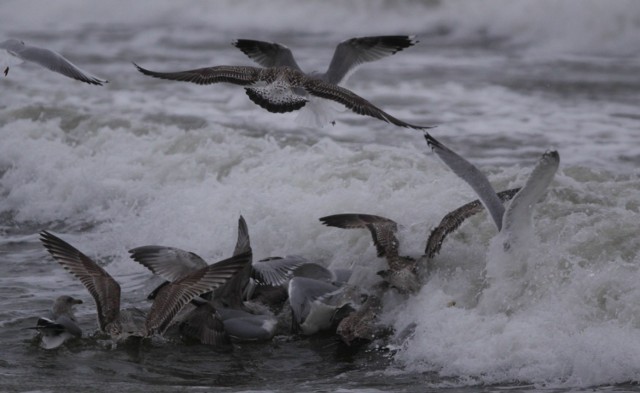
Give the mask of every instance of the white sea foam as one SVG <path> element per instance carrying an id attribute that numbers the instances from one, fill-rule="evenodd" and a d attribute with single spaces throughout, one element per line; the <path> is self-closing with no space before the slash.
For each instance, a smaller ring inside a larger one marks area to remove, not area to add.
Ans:
<path id="1" fill-rule="evenodd" d="M 135 60 L 159 70 L 249 61 L 227 43 L 239 37 L 283 40 L 300 54 L 301 65 L 325 67 L 337 41 L 354 35 L 421 32 L 445 47 L 417 45 L 393 57 L 362 68 L 349 82 L 349 87 L 399 118 L 416 123 L 439 123 L 433 134 L 482 168 L 498 190 L 522 185 L 540 154 L 551 146 L 561 153 L 561 167 L 543 201 L 535 207 L 531 241 L 515 254 L 504 254 L 491 221 L 483 214 L 472 219 L 446 241 L 421 292 L 404 302 L 392 297 L 383 318 L 401 331 L 415 323 L 415 334 L 400 341 L 395 366 L 405 371 L 435 372 L 455 385 L 519 382 L 542 385 L 589 386 L 639 380 L 640 292 L 637 288 L 640 222 L 637 92 L 637 66 L 615 57 L 567 60 L 565 52 L 624 55 L 637 46 L 637 2 L 542 2 L 403 2 L 317 2 L 220 3 L 159 1 L 151 7 L 133 2 L 88 3 L 72 0 L 49 3 L 23 0 L 0 3 L 1 33 L 47 45 L 111 80 L 106 88 L 88 87 L 26 65 L 0 78 L 0 225 L 10 236 L 2 245 L 34 238 L 40 229 L 52 229 L 92 257 L 99 258 L 124 287 L 125 302 L 144 298 L 147 273 L 128 259 L 126 249 L 146 244 L 160 244 L 192 250 L 211 261 L 231 255 L 239 213 L 246 217 L 256 257 L 297 253 L 335 267 L 354 267 L 356 282 L 371 284 L 385 262 L 376 256 L 368 232 L 323 227 L 317 217 L 349 211 L 383 215 L 400 223 L 401 252 L 414 255 L 423 250 L 428 232 L 447 212 L 475 198 L 470 189 L 431 154 L 421 134 L 346 112 L 338 113 L 336 125 L 316 130 L 299 128 L 294 114 L 278 115 L 259 110 L 238 87 L 182 84 L 144 78 L 128 61 Z M 23 275 L 1 283 L 31 296 L 48 297 L 55 291 L 87 292 L 61 268 L 48 277 Z M 477 45 L 480 33 L 516 49 L 517 57 Z M 34 259 L 35 249 L 6 255 L 21 261 Z M 93 322 L 94 310 L 88 305 L 79 309 L 79 317 Z M 426 34 L 439 25 L 450 32 L 441 38 Z M 537 56 L 541 52 L 561 54 L 550 61 Z M 26 310 L 25 299 L 8 299 Z"/>

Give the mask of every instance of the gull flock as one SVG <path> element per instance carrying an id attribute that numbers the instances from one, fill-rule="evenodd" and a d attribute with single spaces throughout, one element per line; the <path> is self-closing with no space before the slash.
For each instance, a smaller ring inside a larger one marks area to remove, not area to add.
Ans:
<path id="1" fill-rule="evenodd" d="M 417 258 L 399 255 L 398 224 L 391 219 L 370 214 L 346 212 L 320 218 L 323 225 L 345 229 L 368 229 L 379 257 L 386 258 L 387 268 L 378 272 L 379 282 L 366 289 L 350 282 L 351 270 L 330 270 L 318 262 L 299 256 L 267 257 L 254 261 L 247 222 L 239 216 L 237 243 L 229 258 L 209 264 L 195 253 L 168 246 L 146 245 L 129 250 L 131 259 L 165 281 L 148 296 L 151 307 L 121 309 L 121 286 L 107 271 L 77 248 L 47 230 L 40 232 L 40 240 L 53 259 L 83 284 L 95 302 L 99 335 L 103 335 L 117 344 L 159 336 L 197 341 L 218 351 L 231 351 L 236 341 L 268 341 L 278 334 L 312 335 L 321 331 L 334 333 L 346 346 L 385 338 L 391 329 L 378 320 L 385 292 L 393 291 L 404 297 L 415 296 L 428 278 L 428 264 L 439 252 L 447 236 L 461 226 L 466 219 L 486 209 L 494 222 L 507 252 L 518 245 L 520 228 L 532 225 L 533 208 L 548 188 L 559 166 L 559 154 L 555 151 L 544 152 L 522 187 L 496 192 L 486 176 L 478 168 L 427 132 L 433 125 L 418 125 L 398 119 L 352 91 L 339 85 L 361 64 L 387 57 L 417 44 L 414 36 L 376 36 L 351 38 L 338 44 L 326 73 L 306 73 L 300 69 L 290 49 L 279 43 L 240 39 L 232 43 L 259 66 L 222 65 L 171 72 L 152 71 L 133 63 L 137 70 L 150 77 L 205 85 L 227 83 L 243 86 L 249 99 L 272 114 L 307 110 L 312 125 L 321 126 L 336 121 L 327 103 L 336 103 L 358 114 L 370 117 L 401 127 L 422 130 L 426 143 L 446 166 L 473 189 L 478 198 L 445 215 L 428 236 L 423 254 Z M 75 65 L 57 52 L 28 45 L 16 38 L 0 43 L 5 60 L 1 70 L 7 78 L 12 67 L 22 62 L 30 62 L 78 81 L 98 86 L 108 83 Z M 51 311 L 38 319 L 34 327 L 44 349 L 53 349 L 83 336 L 83 329 L 75 318 L 74 307 L 84 301 L 65 295 L 54 300 Z"/>

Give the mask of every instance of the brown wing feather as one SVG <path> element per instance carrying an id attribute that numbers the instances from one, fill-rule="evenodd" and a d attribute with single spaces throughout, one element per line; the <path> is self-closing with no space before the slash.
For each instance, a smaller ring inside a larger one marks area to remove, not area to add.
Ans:
<path id="1" fill-rule="evenodd" d="M 444 217 L 436 228 L 432 230 L 428 239 L 425 251 L 425 255 L 429 258 L 433 258 L 439 252 L 446 237 L 449 234 L 459 228 L 465 220 L 485 209 L 479 200 L 474 200 L 449 213 Z M 497 193 L 499 198 L 503 203 L 513 198 L 520 188 L 514 188 Z"/>
<path id="2" fill-rule="evenodd" d="M 250 85 L 258 81 L 261 68 L 256 67 L 242 66 L 218 66 L 202 68 L 184 71 L 172 72 L 157 72 L 145 69 L 133 63 L 136 68 L 142 73 L 149 76 L 162 79 L 189 82 L 204 85 L 225 82 L 240 85 Z"/>
<path id="3" fill-rule="evenodd" d="M 81 252 L 66 242 L 46 231 L 40 232 L 40 239 L 44 246 L 57 262 L 79 279 L 91 294 L 95 301 L 98 313 L 98 318 L 100 327 L 103 331 L 106 326 L 117 318 L 120 310 L 120 298 L 121 290 L 119 284 L 102 268 Z"/>
<path id="4" fill-rule="evenodd" d="M 388 259 L 397 256 L 398 245 L 398 241 L 395 235 L 397 228 L 397 223 L 387 218 L 375 215 L 361 214 L 339 214 L 323 217 L 319 219 L 324 225 L 348 229 L 353 228 L 365 228 L 369 230 L 371 234 L 377 250 L 377 255 L 380 257 L 386 256 Z"/>
<path id="5" fill-rule="evenodd" d="M 196 297 L 204 293 L 212 291 L 223 284 L 236 273 L 251 263 L 252 254 L 250 251 L 232 257 L 201 269 L 186 276 L 167 285 L 159 291 L 149 312 L 147 318 L 145 325 L 147 335 L 164 332 L 176 314 L 188 303 Z"/>
<path id="6" fill-rule="evenodd" d="M 308 78 L 302 86 L 310 95 L 338 102 L 357 114 L 373 117 L 386 122 L 402 127 L 417 129 L 426 129 L 433 128 L 433 126 L 424 126 L 414 125 L 400 120 L 385 112 L 368 101 L 349 90 L 331 83 L 325 82 L 319 79 Z"/>

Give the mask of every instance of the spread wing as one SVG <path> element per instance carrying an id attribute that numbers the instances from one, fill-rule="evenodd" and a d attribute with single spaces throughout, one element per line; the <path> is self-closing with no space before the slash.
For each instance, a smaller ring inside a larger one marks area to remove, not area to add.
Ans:
<path id="1" fill-rule="evenodd" d="M 507 237 L 516 238 L 521 228 L 529 226 L 532 218 L 532 211 L 533 207 L 540 199 L 552 181 L 558 168 L 560 159 L 557 151 L 548 151 L 543 154 L 521 190 L 514 196 L 512 201 L 505 213 L 503 219 L 503 227 Z M 509 243 L 514 239 L 506 241 Z"/>
<path id="2" fill-rule="evenodd" d="M 162 288 L 158 293 L 148 314 L 145 326 L 147 335 L 164 332 L 176 314 L 188 303 L 199 295 L 212 291 L 225 283 L 240 270 L 246 267 L 251 261 L 252 255 L 250 251 L 205 267 L 175 281 Z"/>
<path id="3" fill-rule="evenodd" d="M 273 43 L 255 40 L 243 39 L 239 39 L 231 43 L 236 47 L 257 63 L 266 68 L 281 66 L 287 66 L 296 69 L 300 71 L 300 68 L 296 62 L 289 48 L 278 43 Z"/>
<path id="4" fill-rule="evenodd" d="M 450 169 L 470 186 L 476 193 L 489 212 L 499 231 L 502 229 L 502 220 L 505 210 L 501 200 L 497 196 L 495 191 L 486 176 L 475 166 L 445 146 L 427 133 L 425 133 L 426 142 L 440 158 Z"/>
<path id="5" fill-rule="evenodd" d="M 251 251 L 250 238 L 247 225 L 245 220 L 241 215 L 238 222 L 238 235 L 236 245 L 234 250 L 233 255 L 236 255 Z"/>
<path id="6" fill-rule="evenodd" d="M 319 219 L 324 225 L 347 229 L 354 228 L 367 228 L 371 233 L 379 257 L 383 257 L 392 258 L 398 256 L 398 241 L 395 235 L 397 231 L 397 223 L 387 218 L 379 216 L 364 214 L 340 214 L 323 217 Z"/>
<path id="7" fill-rule="evenodd" d="M 330 64 L 327 71 L 324 75 L 323 79 L 330 83 L 339 84 L 362 63 L 374 61 L 394 54 L 417 43 L 415 36 L 397 35 L 392 36 L 384 36 L 358 37 L 349 39 L 342 42 L 337 46 Z"/>
<path id="8" fill-rule="evenodd" d="M 194 253 L 171 247 L 148 245 L 129 250 L 130 257 L 147 268 L 153 273 L 168 281 L 174 281 L 208 265 L 201 257 Z"/>
<path id="9" fill-rule="evenodd" d="M 202 68 L 184 71 L 172 72 L 156 72 L 145 69 L 133 63 L 136 68 L 142 73 L 149 76 L 162 79 L 195 83 L 201 85 L 206 85 L 225 82 L 240 85 L 250 85 L 257 82 L 259 77 L 260 68 L 244 66 L 218 66 Z"/>
<path id="10" fill-rule="evenodd" d="M 311 78 L 307 78 L 304 82 L 302 86 L 307 93 L 314 96 L 334 101 L 340 103 L 353 112 L 361 115 L 368 116 L 396 125 L 402 127 L 417 129 L 426 129 L 433 128 L 433 126 L 424 126 L 414 125 L 400 120 L 385 112 L 368 101 L 349 90 L 331 83 L 326 82 L 320 79 Z"/>
<path id="11" fill-rule="evenodd" d="M 98 313 L 98 318 L 100 327 L 103 331 L 106 326 L 117 318 L 120 310 L 120 298 L 121 290 L 119 285 L 106 271 L 85 255 L 75 248 L 61 239 L 46 231 L 40 232 L 40 239 L 44 246 L 57 262 L 79 279 L 91 294 L 95 301 Z"/>
<path id="12" fill-rule="evenodd" d="M 274 257 L 259 261 L 252 264 L 252 278 L 254 278 L 259 285 L 279 286 L 287 282 L 297 268 L 309 262 L 305 258 L 297 256 L 289 256 L 285 257 Z"/>
<path id="13" fill-rule="evenodd" d="M 89 73 L 84 71 L 56 52 L 47 49 L 31 46 L 25 46 L 24 48 L 16 52 L 15 55 L 23 60 L 35 63 L 50 70 L 61 74 L 73 79 L 94 85 L 102 85 L 108 81 L 94 76 Z"/>
<path id="14" fill-rule="evenodd" d="M 425 250 L 425 254 L 428 258 L 432 258 L 439 252 L 446 237 L 451 233 L 461 226 L 463 222 L 467 219 L 483 210 L 483 206 L 480 200 L 474 200 L 448 213 L 441 221 L 436 228 L 431 231 Z M 515 188 L 500 192 L 496 195 L 503 203 L 512 199 L 521 188 Z"/>

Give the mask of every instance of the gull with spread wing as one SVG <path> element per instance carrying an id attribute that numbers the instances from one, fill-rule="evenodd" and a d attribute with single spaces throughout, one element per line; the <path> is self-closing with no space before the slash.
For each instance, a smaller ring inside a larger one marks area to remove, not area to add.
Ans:
<path id="1" fill-rule="evenodd" d="M 93 297 L 96 304 L 100 330 L 107 333 L 117 340 L 125 339 L 131 336 L 138 337 L 146 337 L 155 334 L 163 334 L 177 313 L 193 299 L 222 285 L 231 277 L 250 262 L 251 253 L 247 252 L 195 271 L 167 285 L 158 292 L 152 306 L 142 324 L 140 324 L 141 311 L 120 308 L 121 287 L 110 274 L 91 259 L 68 243 L 46 231 L 41 231 L 40 239 L 44 246 L 57 262 L 79 279 Z"/>
<path id="2" fill-rule="evenodd" d="M 70 78 L 86 83 L 94 85 L 102 85 L 109 81 L 94 76 L 78 67 L 58 53 L 48 49 L 27 45 L 22 41 L 15 39 L 10 39 L 0 43 L 0 49 L 4 50 L 7 54 L 21 62 L 31 62 Z M 4 64 L 3 74 L 7 76 L 11 65 Z M 12 63 L 10 60 L 6 63 Z"/>

